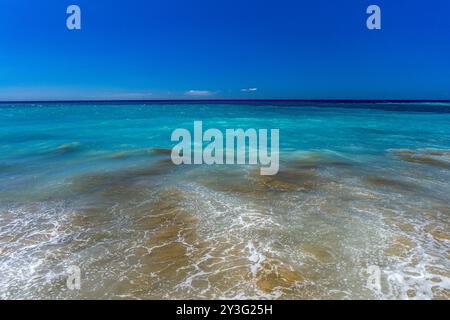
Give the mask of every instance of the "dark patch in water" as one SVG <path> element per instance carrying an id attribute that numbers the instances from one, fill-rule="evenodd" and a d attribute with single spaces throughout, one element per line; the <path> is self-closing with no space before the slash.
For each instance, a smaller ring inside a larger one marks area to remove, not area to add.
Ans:
<path id="1" fill-rule="evenodd" d="M 304 170 L 320 169 L 327 168 L 350 168 L 356 165 L 352 162 L 351 162 L 346 159 L 336 155 L 332 154 L 332 155 L 325 153 L 313 151 L 308 153 L 303 157 L 301 159 L 289 161 L 286 165 L 288 168 Z"/>
<path id="2" fill-rule="evenodd" d="M 307 191 L 313 190 L 323 182 L 314 171 L 310 169 L 286 167 L 281 168 L 277 175 L 271 176 L 266 176 L 260 175 L 260 170 L 256 168 L 249 173 L 245 173 L 238 169 L 226 168 L 225 166 L 224 170 L 214 170 L 213 168 L 203 171 L 193 171 L 188 174 L 189 180 L 203 185 L 214 190 L 221 192 L 229 192 L 236 193 L 240 195 L 246 195 L 260 199 L 271 193 L 278 192 L 285 192 L 298 190 Z"/>
<path id="3" fill-rule="evenodd" d="M 154 155 L 165 155 L 163 156 L 171 155 L 171 150 L 169 149 L 157 148 L 152 148 L 148 149 L 127 150 L 116 152 L 111 155 L 111 158 L 116 159 L 122 159 L 135 156 L 148 156 L 153 154 Z"/>
<path id="4" fill-rule="evenodd" d="M 113 172 L 99 173 L 87 175 L 75 178 L 73 190 L 77 193 L 88 195 L 96 194 L 113 201 L 119 199 L 124 199 L 135 197 L 141 194 L 143 187 L 137 184 L 140 182 L 146 182 L 146 179 L 158 178 L 168 173 L 174 166 L 169 158 L 159 161 L 154 164 L 148 166 L 136 168 L 129 168 Z M 152 180 L 156 183 L 158 181 Z"/>
<path id="5" fill-rule="evenodd" d="M 239 170 L 228 169 L 224 170 L 218 170 L 194 171 L 190 173 L 191 180 L 218 191 L 225 192 L 234 192 L 243 195 L 251 195 L 260 198 L 266 194 L 277 192 L 301 191 L 306 192 L 313 191 L 330 182 L 319 175 L 318 170 L 331 167 L 338 168 L 349 168 L 353 166 L 353 163 L 332 159 L 323 159 L 319 158 L 316 160 L 310 159 L 303 161 L 292 161 L 280 164 L 280 170 L 276 175 L 270 176 L 261 175 L 259 168 L 251 171 L 249 175 Z"/>
<path id="6" fill-rule="evenodd" d="M 151 148 L 149 151 L 152 153 L 162 155 L 171 155 L 172 150 L 171 149 L 159 148 Z"/>
<path id="7" fill-rule="evenodd" d="M 445 161 L 426 156 L 425 156 L 419 155 L 421 156 L 403 156 L 399 158 L 402 160 L 408 162 L 419 164 L 424 164 L 440 168 L 449 169 L 450 169 L 450 162 Z"/>
<path id="8" fill-rule="evenodd" d="M 294 164 L 290 164 L 291 167 L 301 169 L 317 169 L 330 167 L 341 168 L 349 168 L 355 165 L 353 163 L 339 160 L 327 160 L 323 159 L 325 160 L 312 161 L 306 160 L 308 161 L 302 161 Z"/>
<path id="9" fill-rule="evenodd" d="M 23 167 L 18 165 L 10 164 L 0 163 L 0 174 L 7 174 L 14 173 L 23 172 Z"/>
<path id="10" fill-rule="evenodd" d="M 450 161 L 446 158 L 441 158 L 450 156 L 450 150 L 432 149 L 411 150 L 409 149 L 393 150 L 393 154 L 403 161 L 412 163 L 428 165 L 439 168 L 450 169 Z"/>
<path id="11" fill-rule="evenodd" d="M 79 142 L 70 142 L 72 143 L 68 143 L 62 144 L 56 147 L 48 149 L 43 152 L 43 154 L 51 156 L 57 156 L 71 154 L 77 152 L 81 150 L 81 147 Z"/>
<path id="12" fill-rule="evenodd" d="M 261 176 L 256 177 L 256 187 L 262 191 L 291 191 L 295 190 L 310 191 L 316 189 L 320 185 L 320 181 L 318 175 L 314 172 L 309 170 L 294 168 L 286 168 L 280 170 L 279 174 L 272 176 Z"/>
<path id="13" fill-rule="evenodd" d="M 433 150 L 429 150 L 426 152 L 430 155 L 435 156 L 450 156 L 450 151 L 446 150 L 432 149 Z"/>
<path id="14" fill-rule="evenodd" d="M 396 150 L 394 153 L 397 155 L 412 155 L 416 153 L 416 151 L 415 150 L 405 149 L 399 149 L 401 150 Z"/>
<path id="15" fill-rule="evenodd" d="M 414 191 L 418 190 L 418 186 L 414 184 L 398 180 L 374 176 L 370 176 L 363 179 L 370 184 L 375 186 L 388 187 L 401 190 Z"/>
<path id="16" fill-rule="evenodd" d="M 55 150 L 58 153 L 70 153 L 76 151 L 80 148 L 80 143 L 76 142 L 72 142 L 74 143 L 69 143 L 58 146 Z"/>

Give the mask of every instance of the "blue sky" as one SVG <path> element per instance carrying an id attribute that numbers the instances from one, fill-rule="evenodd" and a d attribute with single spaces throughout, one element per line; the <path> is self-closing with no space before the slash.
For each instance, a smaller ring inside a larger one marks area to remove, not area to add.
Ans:
<path id="1" fill-rule="evenodd" d="M 129 0 L 125 1 L 99 0 L 0 0 L 0 100 L 119 99 L 450 99 L 450 0 L 370 0 L 297 0 L 293 1 L 279 0 Z M 82 31 L 69 31 L 66 27 L 66 8 L 73 3 L 79 5 L 82 11 Z M 382 30 L 367 30 L 366 25 L 366 8 L 371 4 L 380 5 L 382 12 Z"/>

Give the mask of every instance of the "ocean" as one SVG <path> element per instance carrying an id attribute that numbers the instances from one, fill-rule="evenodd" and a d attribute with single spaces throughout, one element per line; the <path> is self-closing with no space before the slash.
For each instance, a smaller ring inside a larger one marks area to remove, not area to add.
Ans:
<path id="1" fill-rule="evenodd" d="M 263 101 L 243 102 L 163 102 L 2 103 L 0 110 L 0 298 L 5 299 L 252 299 L 450 299 L 450 102 Z M 178 128 L 192 128 L 194 121 L 202 121 L 205 128 L 280 129 L 280 172 L 274 176 L 261 176 L 257 165 L 173 165 L 170 159 L 171 133 Z M 67 285 L 68 270 L 74 266 L 80 269 L 80 289 L 70 290 Z"/>

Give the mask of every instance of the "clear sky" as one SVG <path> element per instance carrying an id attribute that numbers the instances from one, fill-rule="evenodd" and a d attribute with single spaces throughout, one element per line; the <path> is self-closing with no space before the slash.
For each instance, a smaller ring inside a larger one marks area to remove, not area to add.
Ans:
<path id="1" fill-rule="evenodd" d="M 440 0 L 224 0 L 0 0 L 0 100 L 109 99 L 381 99 L 450 99 L 450 0 Z M 72 4 L 80 5 L 82 13 L 82 30 L 70 32 L 66 26 L 66 8 Z M 371 4 L 377 4 L 382 9 L 382 30 L 367 30 L 366 25 L 366 8 Z"/>

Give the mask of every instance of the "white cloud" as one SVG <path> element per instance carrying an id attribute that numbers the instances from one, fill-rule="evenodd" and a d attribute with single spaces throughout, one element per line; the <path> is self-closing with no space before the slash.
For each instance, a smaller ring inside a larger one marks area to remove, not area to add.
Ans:
<path id="1" fill-rule="evenodd" d="M 240 92 L 254 92 L 258 90 L 258 88 L 245 88 L 240 90 L 242 91 Z"/>
<path id="2" fill-rule="evenodd" d="M 206 90 L 190 90 L 184 93 L 187 95 L 192 96 L 210 96 L 215 94 L 216 93 Z"/>

